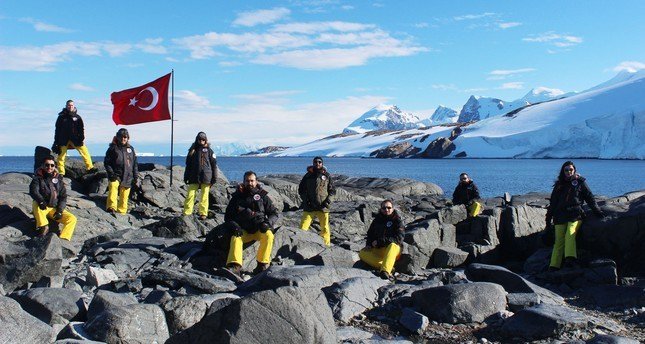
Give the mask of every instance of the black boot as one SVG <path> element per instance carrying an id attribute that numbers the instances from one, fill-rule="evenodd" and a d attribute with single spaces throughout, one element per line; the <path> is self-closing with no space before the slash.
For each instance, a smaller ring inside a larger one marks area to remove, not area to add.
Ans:
<path id="1" fill-rule="evenodd" d="M 270 263 L 265 263 L 257 262 L 257 265 L 253 272 L 254 275 L 258 274 L 268 269 L 270 265 L 268 264 Z"/>
<path id="2" fill-rule="evenodd" d="M 227 264 L 226 268 L 232 273 L 239 277 L 241 277 L 242 267 L 241 265 L 234 263 L 229 263 L 231 264 Z"/>
<path id="3" fill-rule="evenodd" d="M 580 269 L 581 267 L 576 257 L 566 257 L 564 260 L 563 267 L 569 269 Z"/>
<path id="4" fill-rule="evenodd" d="M 38 227 L 37 232 L 38 230 L 38 236 L 42 237 L 46 236 L 49 232 L 49 226 L 45 225 L 45 226 Z"/>

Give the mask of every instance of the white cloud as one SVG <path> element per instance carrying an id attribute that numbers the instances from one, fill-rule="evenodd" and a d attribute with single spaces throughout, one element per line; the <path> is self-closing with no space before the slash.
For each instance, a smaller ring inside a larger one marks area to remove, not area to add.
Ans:
<path id="1" fill-rule="evenodd" d="M 346 10 L 353 10 L 354 8 L 354 6 L 348 5 L 343 5 L 342 4 L 341 9 Z"/>
<path id="2" fill-rule="evenodd" d="M 414 27 L 419 28 L 425 28 L 429 27 L 429 23 L 425 22 L 420 22 L 422 23 L 418 23 L 414 24 Z"/>
<path id="3" fill-rule="evenodd" d="M 153 54 L 167 54 L 167 49 L 162 45 L 163 39 L 161 38 L 150 39 L 145 39 L 143 42 L 135 44 L 136 48 L 146 53 Z"/>
<path id="4" fill-rule="evenodd" d="M 331 21 L 327 22 L 298 22 L 276 25 L 271 31 L 304 34 L 312 34 L 330 31 L 351 32 L 367 30 L 376 28 L 376 26 L 372 24 L 366 24 L 350 22 L 336 21 Z"/>
<path id="5" fill-rule="evenodd" d="M 552 32 L 548 32 L 523 38 L 522 40 L 528 42 L 533 42 L 544 43 L 552 45 L 560 48 L 572 46 L 579 44 L 583 42 L 583 38 L 578 36 L 569 35 L 563 34 L 559 34 Z"/>
<path id="6" fill-rule="evenodd" d="M 234 51 L 243 52 L 251 52 L 260 53 L 270 49 L 282 49 L 303 47 L 311 44 L 309 38 L 280 32 L 259 34 L 255 33 L 247 33 L 239 34 L 210 32 L 205 34 L 173 39 L 173 42 L 183 49 L 189 50 L 191 58 L 198 59 L 204 59 L 222 55 L 215 51 L 213 47 L 222 46 Z"/>
<path id="7" fill-rule="evenodd" d="M 70 89 L 78 91 L 85 91 L 89 92 L 90 91 L 94 91 L 94 88 L 91 87 L 83 84 L 81 83 L 74 83 L 69 86 Z"/>
<path id="8" fill-rule="evenodd" d="M 445 91 L 451 90 L 452 91 L 457 91 L 458 89 L 456 85 L 452 84 L 434 84 L 430 86 L 434 89 Z"/>
<path id="9" fill-rule="evenodd" d="M 456 16 L 452 18 L 456 21 L 470 20 L 479 19 L 496 15 L 496 13 L 490 12 L 484 12 L 486 13 L 476 14 L 472 14 L 457 16 Z"/>
<path id="10" fill-rule="evenodd" d="M 624 61 L 619 64 L 613 68 L 613 71 L 618 72 L 623 71 L 627 71 L 633 73 L 637 72 L 637 71 L 645 69 L 645 63 L 640 62 L 636 61 Z"/>
<path id="11" fill-rule="evenodd" d="M 521 69 L 505 70 L 494 70 L 490 72 L 489 71 L 489 76 L 486 80 L 501 80 L 518 75 L 519 74 L 535 71 L 535 69 L 533 68 L 519 68 Z"/>
<path id="12" fill-rule="evenodd" d="M 523 24 L 519 22 L 499 22 L 497 24 L 500 29 L 506 29 L 519 26 Z"/>
<path id="13" fill-rule="evenodd" d="M 233 21 L 233 25 L 250 27 L 255 26 L 261 24 L 267 24 L 275 22 L 289 15 L 292 12 L 286 8 L 281 7 L 268 10 L 260 10 L 245 12 L 240 13 L 237 18 Z"/>
<path id="14" fill-rule="evenodd" d="M 204 110 L 217 108 L 211 104 L 209 100 L 205 97 L 201 96 L 194 92 L 189 90 L 180 90 L 175 93 L 175 104 L 177 108 L 181 108 L 182 110 L 191 109 L 195 110 L 198 109 L 204 109 Z"/>
<path id="15" fill-rule="evenodd" d="M 41 32 L 48 32 L 69 33 L 74 31 L 72 30 L 55 25 L 46 23 L 36 20 L 32 18 L 21 18 L 20 21 L 32 24 L 35 30 Z"/>
<path id="16" fill-rule="evenodd" d="M 498 88 L 501 89 L 523 89 L 524 87 L 524 82 L 506 82 L 508 83 L 504 83 Z"/>

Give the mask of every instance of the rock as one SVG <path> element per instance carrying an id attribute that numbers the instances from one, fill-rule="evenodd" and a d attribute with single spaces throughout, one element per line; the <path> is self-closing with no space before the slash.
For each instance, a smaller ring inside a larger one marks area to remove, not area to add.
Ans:
<path id="1" fill-rule="evenodd" d="M 205 315 L 210 306 L 202 296 L 178 296 L 164 303 L 162 307 L 165 313 L 170 333 L 172 335 L 189 328 L 200 321 Z"/>
<path id="2" fill-rule="evenodd" d="M 325 289 L 325 293 L 335 319 L 345 323 L 350 321 L 354 317 L 373 307 L 378 298 L 378 289 L 388 284 L 388 281 L 376 277 L 366 278 L 358 277 L 347 279 L 339 283 L 335 283 L 330 287 Z"/>
<path id="3" fill-rule="evenodd" d="M 116 307 L 133 305 L 138 303 L 137 299 L 130 293 L 117 293 L 105 290 L 99 290 L 92 299 L 88 308 L 87 317 L 88 321 L 93 319 L 107 309 L 111 309 Z"/>
<path id="4" fill-rule="evenodd" d="M 568 331 L 587 329 L 589 318 L 583 314 L 567 307 L 563 306 L 543 303 L 532 307 L 521 310 L 515 314 L 505 322 L 501 329 L 502 334 L 509 338 L 518 337 L 528 339 L 540 339 L 559 335 Z"/>
<path id="5" fill-rule="evenodd" d="M 395 266 L 398 271 L 412 274 L 426 268 L 430 260 L 435 249 L 442 246 L 442 228 L 436 219 L 431 219 L 416 224 L 411 228 L 406 230 L 404 241 L 407 245 L 403 246 L 400 260 Z"/>
<path id="6" fill-rule="evenodd" d="M 455 225 L 462 221 L 467 220 L 467 211 L 464 205 L 454 205 L 456 206 L 447 207 L 440 209 L 435 215 L 441 224 L 445 223 Z"/>
<path id="7" fill-rule="evenodd" d="M 586 342 L 588 344 L 637 344 L 640 342 L 637 340 L 625 337 L 611 335 L 601 334 L 596 334 L 594 337 Z"/>
<path id="8" fill-rule="evenodd" d="M 374 276 L 371 272 L 353 268 L 333 268 L 321 266 L 300 265 L 284 267 L 272 266 L 263 273 L 256 276 L 238 287 L 237 291 L 247 292 L 258 291 L 270 289 L 276 289 L 280 287 L 287 286 L 314 288 L 320 289 L 353 277 L 361 277 L 370 278 Z"/>
<path id="9" fill-rule="evenodd" d="M 508 306 L 510 311 L 514 312 L 542 303 L 540 295 L 536 293 L 509 293 L 507 296 Z"/>
<path id="10" fill-rule="evenodd" d="M 645 306 L 645 287 L 641 286 L 626 286 L 604 285 L 586 287 L 581 293 L 595 304 L 601 307 L 641 307 Z"/>
<path id="11" fill-rule="evenodd" d="M 350 343 L 361 342 L 361 340 L 370 339 L 375 336 L 371 333 L 351 326 L 338 326 L 337 329 L 337 338 L 340 343 Z"/>
<path id="12" fill-rule="evenodd" d="M 83 320 L 86 315 L 86 307 L 81 298 L 81 293 L 73 290 L 61 288 L 34 288 L 28 290 L 13 292 L 10 297 L 18 301 L 23 309 L 40 320 L 50 325 L 59 324 L 65 325 L 72 320 Z"/>
<path id="13" fill-rule="evenodd" d="M 545 221 L 546 209 L 527 205 L 521 205 L 507 207 L 502 214 L 501 238 L 503 251 L 510 259 L 523 260 L 539 249 L 542 244 L 538 234 L 545 229 Z"/>
<path id="14" fill-rule="evenodd" d="M 7 263 L 0 265 L 0 284 L 2 284 L 8 293 L 23 285 L 30 282 L 36 282 L 44 276 L 54 276 L 61 275 L 62 251 L 60 241 L 56 235 L 49 235 L 43 238 L 38 237 L 27 241 L 24 244 L 28 253 L 22 256 L 14 257 Z"/>
<path id="15" fill-rule="evenodd" d="M 338 246 L 333 246 L 326 249 L 317 255 L 307 260 L 306 263 L 314 265 L 320 265 L 328 267 L 335 267 L 350 268 L 354 266 L 356 262 L 360 261 L 358 253 L 342 248 Z"/>
<path id="16" fill-rule="evenodd" d="M 59 341 L 64 339 L 73 340 L 77 340 L 84 343 L 101 343 L 99 342 L 92 341 L 90 336 L 85 332 L 84 327 L 84 322 L 70 322 L 60 331 L 57 337 Z"/>
<path id="17" fill-rule="evenodd" d="M 438 185 L 405 178 L 401 179 L 368 177 L 357 177 L 333 176 L 335 187 L 344 189 L 352 194 L 364 197 L 372 196 L 379 200 L 382 200 L 387 198 L 395 200 L 405 197 L 416 196 L 423 196 L 442 195 L 443 191 Z"/>
<path id="18" fill-rule="evenodd" d="M 165 218 L 158 222 L 147 225 L 144 227 L 152 232 L 154 236 L 170 238 L 181 238 L 188 241 L 191 240 L 196 240 L 200 237 L 208 233 L 209 229 L 203 222 L 198 221 L 196 217 L 192 216 L 177 216 L 175 217 Z"/>
<path id="19" fill-rule="evenodd" d="M 418 307 L 420 312 L 432 320 L 454 324 L 461 323 L 482 322 L 488 317 L 496 313 L 506 309 L 506 293 L 500 285 L 484 282 L 473 282 L 475 283 L 456 284 L 424 289 L 414 292 L 412 295 L 413 302 Z"/>
<path id="20" fill-rule="evenodd" d="M 115 272 L 109 269 L 97 268 L 98 267 L 87 266 L 87 272 L 86 281 L 89 285 L 98 287 L 103 285 L 108 284 L 119 279 Z"/>
<path id="21" fill-rule="evenodd" d="M 228 293 L 218 293 L 220 294 L 209 295 L 206 299 L 210 305 L 207 312 L 207 315 L 213 314 L 226 307 L 232 303 L 235 300 L 241 298 L 237 295 Z"/>
<path id="22" fill-rule="evenodd" d="M 438 268 L 453 268 L 459 266 L 465 262 L 468 257 L 468 253 L 461 250 L 457 248 L 451 247 L 446 247 L 442 246 L 437 248 L 434 252 L 433 257 L 434 266 Z"/>
<path id="23" fill-rule="evenodd" d="M 169 337 L 168 329 L 163 311 L 159 306 L 147 304 L 133 304 L 133 305 L 114 307 L 109 308 L 99 314 L 84 325 L 85 330 L 96 340 L 111 343 L 164 343 Z"/>
<path id="24" fill-rule="evenodd" d="M 0 296 L 0 309 L 3 309 L 0 313 L 0 343 L 50 343 L 54 341 L 56 334 L 52 328 L 35 317 L 24 311 L 16 301 L 8 297 Z"/>
<path id="25" fill-rule="evenodd" d="M 184 343 L 209 342 L 216 338 L 219 343 L 257 343 L 264 342 L 268 338 L 277 343 L 337 343 L 336 328 L 331 311 L 322 292 L 312 288 L 285 287 L 274 290 L 267 290 L 251 294 L 232 303 L 218 312 L 207 316 L 194 326 L 170 338 L 167 344 Z"/>
<path id="26" fill-rule="evenodd" d="M 399 323 L 408 330 L 413 333 L 421 334 L 425 331 L 429 324 L 429 320 L 426 316 L 422 314 L 417 312 L 410 308 L 404 308 L 401 315 L 399 319 Z"/>
<path id="27" fill-rule="evenodd" d="M 227 292 L 235 290 L 236 286 L 233 282 L 227 279 L 210 275 L 205 273 L 190 269 L 167 268 L 163 267 L 156 267 L 143 273 L 141 277 L 144 283 L 165 285 L 173 289 L 178 289 L 184 286 L 188 286 L 204 293 L 210 293 Z"/>

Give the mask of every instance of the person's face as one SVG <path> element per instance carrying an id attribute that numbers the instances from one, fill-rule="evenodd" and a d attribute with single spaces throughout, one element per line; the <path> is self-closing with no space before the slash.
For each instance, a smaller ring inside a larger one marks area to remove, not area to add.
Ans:
<path id="1" fill-rule="evenodd" d="M 66 109 L 69 111 L 74 111 L 75 109 L 75 107 L 74 102 L 68 102 L 66 105 Z"/>
<path id="2" fill-rule="evenodd" d="M 468 183 L 469 181 L 470 180 L 468 175 L 464 175 L 460 177 L 460 182 L 463 183 Z"/>
<path id="3" fill-rule="evenodd" d="M 200 138 L 199 137 L 198 141 L 200 145 L 205 145 L 207 141 L 206 139 Z"/>
<path id="4" fill-rule="evenodd" d="M 47 160 L 43 162 L 43 167 L 47 173 L 51 173 L 53 172 L 55 168 L 55 164 L 53 160 Z"/>
<path id="5" fill-rule="evenodd" d="M 257 185 L 257 179 L 255 175 L 250 175 L 245 178 L 244 183 L 245 187 L 251 188 L 255 188 Z"/>
<path id="6" fill-rule="evenodd" d="M 317 159 L 313 161 L 314 167 L 318 168 L 322 168 L 323 166 L 323 161 L 318 159 Z"/>
<path id="7" fill-rule="evenodd" d="M 127 144 L 127 143 L 129 139 L 130 138 L 126 136 L 122 136 L 120 139 L 120 143 L 123 145 Z"/>
<path id="8" fill-rule="evenodd" d="M 380 211 L 385 215 L 390 215 L 392 214 L 394 210 L 393 208 L 393 204 L 389 202 L 387 202 L 383 204 L 382 203 Z"/>
<path id="9" fill-rule="evenodd" d="M 566 165 L 568 166 L 564 166 L 563 170 L 565 177 L 570 177 L 574 175 L 575 171 L 575 169 L 573 165 Z"/>

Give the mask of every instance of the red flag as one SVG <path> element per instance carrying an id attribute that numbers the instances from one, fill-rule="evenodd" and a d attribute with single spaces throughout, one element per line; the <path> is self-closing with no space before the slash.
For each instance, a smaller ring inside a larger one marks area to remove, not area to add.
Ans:
<path id="1" fill-rule="evenodd" d="M 168 108 L 168 89 L 171 72 L 163 77 L 141 86 L 121 91 L 111 93 L 111 101 L 114 106 L 113 115 L 113 120 L 117 125 L 122 124 L 126 125 L 133 124 L 156 121 L 167 120 L 171 118 Z"/>

